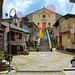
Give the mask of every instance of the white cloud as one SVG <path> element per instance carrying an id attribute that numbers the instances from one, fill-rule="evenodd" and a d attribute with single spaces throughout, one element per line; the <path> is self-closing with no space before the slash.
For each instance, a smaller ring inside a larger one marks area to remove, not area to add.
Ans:
<path id="1" fill-rule="evenodd" d="M 62 11 L 63 14 L 67 13 L 66 9 L 66 5 L 67 1 L 63 0 L 57 0 L 58 4 L 60 8 L 59 12 L 60 11 Z"/>
<path id="2" fill-rule="evenodd" d="M 75 5 L 74 2 L 71 10 L 71 14 L 75 14 Z"/>
<path id="3" fill-rule="evenodd" d="M 5 0 L 6 4 L 4 6 L 4 13 L 7 13 L 5 12 L 9 13 L 9 11 L 13 8 L 15 8 L 17 12 L 21 12 L 21 13 L 26 11 L 26 9 L 30 6 L 28 5 L 32 4 L 32 0 L 13 0 L 16 2 L 13 2 L 7 3 L 6 0 Z M 14 4 L 13 5 L 13 3 L 14 3 Z"/>
<path id="4" fill-rule="evenodd" d="M 48 4 L 53 4 L 55 7 L 55 12 L 59 13 L 60 14 L 67 14 L 68 13 L 66 7 L 68 7 L 67 2 L 68 4 L 69 2 L 69 0 L 46 0 L 46 5 L 45 3 L 46 7 Z M 68 9 L 69 9 L 70 8 L 68 8 Z"/>

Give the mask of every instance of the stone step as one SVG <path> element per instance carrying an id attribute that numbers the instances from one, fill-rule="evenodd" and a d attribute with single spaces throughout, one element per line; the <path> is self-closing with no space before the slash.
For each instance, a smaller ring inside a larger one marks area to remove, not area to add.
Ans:
<path id="1" fill-rule="evenodd" d="M 40 46 L 40 48 L 49 48 L 49 46 Z"/>
<path id="2" fill-rule="evenodd" d="M 42 40 L 39 42 L 48 42 L 48 40 Z"/>

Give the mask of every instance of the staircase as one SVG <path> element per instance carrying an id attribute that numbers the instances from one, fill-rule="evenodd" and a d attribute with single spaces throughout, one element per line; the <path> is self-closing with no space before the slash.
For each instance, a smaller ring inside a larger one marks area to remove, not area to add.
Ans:
<path id="1" fill-rule="evenodd" d="M 49 42 L 48 38 L 46 39 L 41 38 L 40 41 L 40 46 L 39 51 L 47 52 L 50 51 Z M 42 32 L 44 33 L 42 34 L 47 35 L 47 31 L 46 30 Z"/>

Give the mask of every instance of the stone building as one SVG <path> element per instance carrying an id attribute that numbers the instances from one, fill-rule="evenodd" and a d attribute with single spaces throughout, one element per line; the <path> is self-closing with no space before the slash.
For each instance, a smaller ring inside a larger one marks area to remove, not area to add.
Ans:
<path id="1" fill-rule="evenodd" d="M 27 15 L 27 16 L 29 20 L 29 22 L 33 22 L 38 26 L 40 22 L 45 22 L 46 26 L 46 28 L 50 26 L 51 27 L 53 27 L 54 24 L 59 18 L 60 17 L 62 16 L 58 14 L 54 12 L 54 13 L 50 15 L 48 14 L 46 14 L 45 9 L 46 8 L 42 8 L 42 9 L 36 11 Z"/>
<path id="2" fill-rule="evenodd" d="M 58 28 L 60 35 L 59 37 L 58 35 L 58 44 L 62 43 L 61 44 L 63 45 L 64 49 L 68 48 L 71 49 L 75 49 L 75 32 L 73 31 L 75 31 L 74 27 L 75 23 L 75 15 L 71 14 L 68 14 L 60 18 L 59 19 L 54 25 L 54 26 Z M 63 26 L 62 24 L 60 25 L 59 21 L 61 18 L 65 18 L 65 21 L 62 22 L 64 22 Z"/>
<path id="3" fill-rule="evenodd" d="M 33 46 L 36 46 L 37 44 L 36 39 L 37 41 L 38 35 L 38 30 L 39 32 L 38 28 L 34 22 L 29 22 L 29 20 L 27 16 L 26 17 L 22 17 L 22 21 L 20 23 L 21 29 L 23 25 L 26 25 L 28 27 L 29 31 L 30 32 L 26 34 L 29 34 L 29 42 L 32 43 Z M 32 39 L 35 37 L 35 40 Z"/>
<path id="4" fill-rule="evenodd" d="M 11 33 L 10 31 L 11 35 L 10 36 L 12 37 L 10 38 L 11 40 L 11 53 L 14 54 L 18 54 L 22 53 L 25 49 L 25 43 L 26 45 L 25 40 L 25 36 L 28 31 L 24 30 L 25 29 L 20 28 L 20 22 L 17 21 L 15 25 L 15 22 L 13 22 L 13 19 L 8 19 L 4 19 L 2 22 L 2 26 L 4 30 L 4 49 L 5 51 L 9 51 L 9 41 L 8 43 L 9 39 L 9 31 L 7 34 L 6 29 L 8 26 L 9 28 L 9 20 L 10 20 L 10 29 Z M 15 40 L 15 35 L 17 35 L 17 38 Z M 18 21 L 18 18 L 17 19 Z"/>

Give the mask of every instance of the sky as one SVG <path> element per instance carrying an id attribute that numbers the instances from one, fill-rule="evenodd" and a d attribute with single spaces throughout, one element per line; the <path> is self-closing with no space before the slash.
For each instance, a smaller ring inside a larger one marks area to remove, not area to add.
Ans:
<path id="1" fill-rule="evenodd" d="M 6 13 L 10 14 L 9 13 L 12 8 L 15 8 L 16 10 L 16 12 L 21 12 L 22 13 L 22 17 L 23 17 L 31 13 L 43 8 L 44 7 L 45 7 L 50 4 L 53 4 L 55 8 L 55 12 L 61 15 L 65 15 L 69 13 L 71 14 L 75 14 L 75 10 L 74 7 L 75 9 L 75 4 L 70 2 L 69 0 L 4 0 L 3 9 L 3 19 L 8 18 L 5 16 L 5 12 Z M 10 13 L 13 14 L 14 14 L 14 10 Z M 72 8 L 72 9 L 71 10 L 71 8 Z"/>

